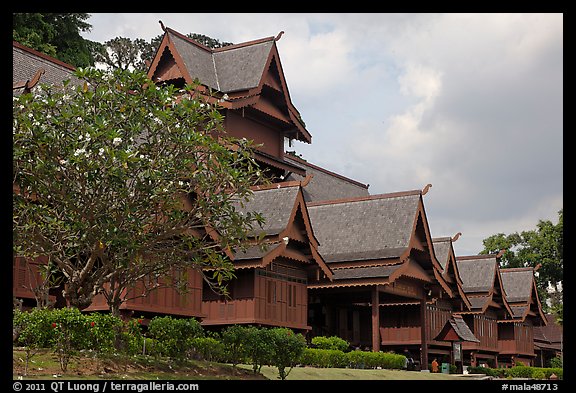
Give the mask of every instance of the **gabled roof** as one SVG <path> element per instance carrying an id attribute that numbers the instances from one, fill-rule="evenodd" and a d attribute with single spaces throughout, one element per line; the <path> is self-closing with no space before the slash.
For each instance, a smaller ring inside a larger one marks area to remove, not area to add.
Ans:
<path id="1" fill-rule="evenodd" d="M 239 44 L 213 49 L 205 46 L 170 28 L 164 27 L 165 34 L 148 71 L 148 76 L 155 82 L 183 79 L 187 83 L 193 83 L 196 78 L 207 88 L 215 92 L 220 106 L 229 109 L 236 109 L 249 107 L 280 120 L 286 124 L 285 131 L 291 137 L 307 143 L 311 143 L 311 136 L 301 121 L 299 112 L 292 104 L 283 72 L 276 44 L 280 36 L 264 38 Z M 268 103 L 260 103 L 260 98 L 265 94 L 270 101 L 276 102 L 274 110 Z"/>
<path id="2" fill-rule="evenodd" d="M 315 202 L 340 199 L 369 196 L 368 188 L 369 186 L 343 176 L 310 163 L 302 159 L 290 154 L 286 154 L 283 159 L 305 168 L 306 175 L 313 175 L 310 184 L 303 190 L 306 202 Z M 303 176 L 292 172 L 285 180 L 302 180 Z"/>
<path id="3" fill-rule="evenodd" d="M 461 341 L 474 342 L 479 343 L 480 341 L 475 336 L 461 316 L 457 315 L 452 315 L 446 322 L 444 326 L 434 339 L 440 341 Z"/>
<path id="4" fill-rule="evenodd" d="M 318 251 L 318 241 L 311 225 L 309 215 L 302 193 L 302 187 L 305 182 L 297 182 L 293 181 L 263 186 L 253 186 L 253 194 L 246 200 L 233 202 L 235 209 L 242 214 L 246 214 L 256 212 L 261 213 L 265 221 L 261 226 L 255 225 L 252 231 L 248 233 L 249 237 L 257 238 L 263 235 L 265 239 L 263 244 L 255 244 L 243 250 L 235 250 L 233 256 L 234 263 L 238 268 L 264 267 L 276 258 L 281 257 L 304 263 L 309 263 L 313 261 L 320 267 L 328 279 L 332 280 L 332 272 Z M 309 253 L 302 253 L 301 248 L 309 249 Z M 299 245 L 296 249 L 288 245 L 293 243 Z"/>
<path id="5" fill-rule="evenodd" d="M 433 254 L 432 245 L 422 199 L 423 192 L 419 190 L 319 202 L 313 202 L 308 204 L 312 225 L 320 243 L 319 251 L 334 272 L 334 283 L 316 284 L 314 288 L 337 286 L 378 285 L 391 283 L 402 276 L 430 283 L 438 282 L 446 292 L 451 291 L 439 273 L 441 269 Z"/>
<path id="6" fill-rule="evenodd" d="M 31 89 L 38 83 L 43 83 L 57 85 L 61 85 L 64 80 L 71 80 L 71 83 L 78 84 L 82 82 L 73 75 L 75 67 L 50 56 L 33 49 L 27 47 L 13 40 L 13 89 L 15 94 L 20 94 L 26 88 Z"/>
<path id="7" fill-rule="evenodd" d="M 547 325 L 535 326 L 533 335 L 535 343 L 538 342 L 539 347 L 543 347 L 557 350 L 561 350 L 561 346 L 563 339 L 563 327 L 556 323 L 556 317 L 552 314 L 546 314 L 545 316 L 547 321 Z"/>
<path id="8" fill-rule="evenodd" d="M 485 312 L 489 306 L 504 307 L 508 315 L 513 316 L 514 312 L 510 307 L 504 295 L 500 273 L 498 266 L 498 254 L 481 254 L 470 256 L 460 256 L 456 257 L 456 261 L 460 277 L 463 284 L 462 288 L 470 303 L 472 313 Z M 495 293 L 500 295 L 501 302 L 497 302 L 494 298 Z"/>
<path id="9" fill-rule="evenodd" d="M 501 268 L 500 271 L 505 298 L 513 312 L 513 317 L 523 322 L 529 314 L 539 319 L 543 324 L 548 323 L 542 310 L 534 277 L 534 269 L 531 267 L 523 268 Z"/>
<path id="10" fill-rule="evenodd" d="M 407 252 L 414 229 L 415 221 L 421 201 L 420 190 L 400 193 L 384 194 L 365 197 L 322 202 L 314 202 L 308 204 L 312 224 L 320 243 L 320 252 L 328 263 L 351 261 L 362 261 L 378 259 L 401 258 Z"/>
<path id="11" fill-rule="evenodd" d="M 452 243 L 459 237 L 460 233 L 453 238 L 449 237 L 443 237 L 433 238 L 432 241 L 435 255 L 439 263 L 443 270 L 442 276 L 445 277 L 446 281 L 456 286 L 456 291 L 454 291 L 454 296 L 456 296 L 456 292 L 468 308 L 471 309 L 472 307 L 471 303 L 463 289 L 464 285 L 459 272 L 455 254 Z"/>

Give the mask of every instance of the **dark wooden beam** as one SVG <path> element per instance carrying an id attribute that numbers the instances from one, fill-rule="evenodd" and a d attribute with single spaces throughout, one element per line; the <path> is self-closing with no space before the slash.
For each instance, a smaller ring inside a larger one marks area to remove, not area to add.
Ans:
<path id="1" fill-rule="evenodd" d="M 372 290 L 372 294 L 371 299 L 372 307 L 372 352 L 380 352 L 380 344 L 379 329 L 380 325 L 379 306 L 379 294 L 378 287 L 379 286 L 375 285 Z"/>
<path id="2" fill-rule="evenodd" d="M 427 333 L 428 329 L 427 326 L 429 322 L 426 317 L 427 313 L 426 312 L 426 299 L 421 299 L 420 303 L 421 325 L 421 370 L 428 370 L 428 340 Z"/>

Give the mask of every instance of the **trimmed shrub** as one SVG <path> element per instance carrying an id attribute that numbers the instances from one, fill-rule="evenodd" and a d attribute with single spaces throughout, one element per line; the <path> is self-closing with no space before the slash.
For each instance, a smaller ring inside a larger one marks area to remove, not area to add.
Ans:
<path id="1" fill-rule="evenodd" d="M 546 375 L 544 370 L 542 369 L 534 368 L 532 369 L 531 378 L 536 379 L 546 379 Z"/>
<path id="2" fill-rule="evenodd" d="M 329 349 L 305 348 L 302 355 L 300 362 L 303 365 L 322 368 L 342 368 L 348 366 L 349 361 L 345 353 L 339 350 Z"/>
<path id="3" fill-rule="evenodd" d="M 507 371 L 507 375 L 514 378 L 531 378 L 532 372 L 532 367 L 524 366 L 515 366 L 513 367 L 508 369 Z"/>
<path id="4" fill-rule="evenodd" d="M 285 380 L 291 370 L 299 361 L 306 347 L 306 340 L 302 334 L 295 334 L 291 329 L 285 328 L 270 328 L 271 348 L 271 365 L 278 368 L 279 376 L 280 380 Z M 289 367 L 288 371 L 285 370 Z"/>
<path id="5" fill-rule="evenodd" d="M 319 349 L 332 350 L 338 350 L 344 352 L 348 351 L 349 347 L 349 343 L 345 340 L 341 339 L 340 337 L 334 336 L 327 337 L 323 336 L 317 336 L 312 338 L 311 342 L 315 347 Z"/>
<path id="6" fill-rule="evenodd" d="M 256 373 L 260 372 L 262 365 L 272 363 L 273 350 L 271 345 L 272 339 L 272 332 L 266 328 L 260 328 L 260 329 L 251 326 L 246 329 L 246 334 L 244 346 L 245 346 L 245 354 L 249 359 L 253 367 L 253 372 Z"/>
<path id="7" fill-rule="evenodd" d="M 197 359 L 208 361 L 212 361 L 219 362 L 223 361 L 226 357 L 226 350 L 224 345 L 219 339 L 212 337 L 196 337 L 190 340 L 190 344 Z"/>
<path id="8" fill-rule="evenodd" d="M 231 363 L 233 367 L 245 360 L 245 341 L 247 337 L 249 328 L 241 325 L 232 325 L 225 328 L 221 333 L 222 341 L 225 347 L 227 361 Z"/>
<path id="9" fill-rule="evenodd" d="M 188 354 L 188 348 L 190 348 L 190 340 L 203 335 L 203 329 L 198 321 L 193 318 L 175 318 L 168 316 L 163 317 L 153 317 L 148 326 L 148 331 L 147 335 L 155 340 L 152 353 L 156 355 L 172 357 L 178 359 L 184 359 Z"/>

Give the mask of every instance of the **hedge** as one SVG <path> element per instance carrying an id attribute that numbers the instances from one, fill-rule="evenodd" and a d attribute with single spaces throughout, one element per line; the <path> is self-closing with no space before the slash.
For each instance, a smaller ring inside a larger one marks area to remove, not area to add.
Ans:
<path id="1" fill-rule="evenodd" d="M 475 374 L 483 374 L 497 378 L 520 378 L 543 379 L 549 379 L 552 374 L 555 374 L 559 379 L 563 379 L 563 368 L 546 368 L 523 366 L 515 366 L 510 368 L 500 368 L 478 367 L 469 367 L 467 372 Z"/>
<path id="2" fill-rule="evenodd" d="M 340 368 L 370 368 L 403 369 L 405 364 L 406 358 L 405 356 L 392 353 L 380 352 L 368 352 L 356 350 L 352 351 L 346 353 L 338 350 L 334 350 L 313 348 L 306 348 L 300 360 L 301 365 L 323 368 L 331 367 Z"/>

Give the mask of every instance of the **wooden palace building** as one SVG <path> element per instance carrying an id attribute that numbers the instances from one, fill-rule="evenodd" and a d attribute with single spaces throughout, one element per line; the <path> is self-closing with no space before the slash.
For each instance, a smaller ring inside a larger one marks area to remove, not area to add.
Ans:
<path id="1" fill-rule="evenodd" d="M 376 351 L 410 352 L 427 370 L 430 356 L 449 359 L 453 339 L 462 339 L 463 364 L 511 365 L 515 362 L 532 364 L 536 358 L 534 330 L 547 324 L 536 290 L 533 269 L 500 269 L 497 255 L 456 256 L 452 244 L 460 237 L 433 237 L 425 210 L 424 197 L 430 188 L 371 195 L 367 185 L 313 164 L 284 149 L 286 141 L 312 142 L 312 137 L 291 100 L 276 43 L 282 35 L 211 49 L 163 25 L 164 36 L 148 69 L 148 76 L 157 84 L 170 84 L 180 87 L 199 79 L 201 94 L 221 107 L 227 133 L 234 137 L 250 139 L 258 145 L 254 158 L 272 178 L 272 184 L 254 187 L 252 198 L 236 207 L 242 212 L 261 212 L 266 222 L 249 234 L 255 240 L 247 248 L 235 250 L 228 256 L 234 264 L 236 278 L 228 284 L 230 296 L 225 298 L 214 292 L 204 283 L 199 272 L 188 271 L 188 293 L 182 294 L 171 288 L 158 289 L 144 298 L 135 298 L 122 305 L 125 315 L 169 315 L 198 318 L 206 328 L 217 329 L 234 324 L 288 327 L 312 336 L 339 336 L 355 347 Z M 32 89 L 38 80 L 59 83 L 70 78 L 73 67 L 14 42 L 14 94 Z M 13 295 L 33 307 L 36 266 L 43 261 L 28 261 L 15 255 L 13 265 Z M 108 307 L 101 296 L 85 311 L 105 311 Z M 137 285 L 132 290 L 136 296 L 142 288 Z"/>

